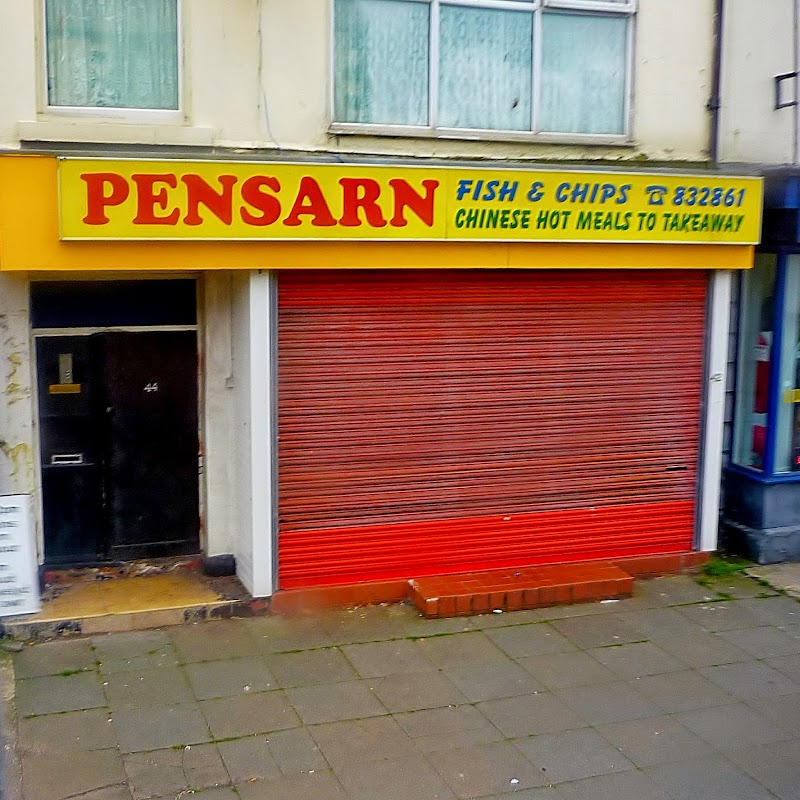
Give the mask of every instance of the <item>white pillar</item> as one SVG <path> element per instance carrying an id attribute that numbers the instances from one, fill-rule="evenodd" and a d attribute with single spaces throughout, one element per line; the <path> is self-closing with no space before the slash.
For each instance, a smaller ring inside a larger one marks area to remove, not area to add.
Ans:
<path id="1" fill-rule="evenodd" d="M 238 525 L 236 489 L 237 484 L 236 465 L 231 456 L 231 443 L 234 439 L 235 410 L 233 346 L 232 274 L 226 271 L 211 271 L 203 275 L 203 313 L 202 317 L 203 353 L 203 399 L 204 423 L 203 427 L 205 539 L 205 554 L 211 556 L 234 553 Z"/>
<path id="2" fill-rule="evenodd" d="M 732 271 L 715 271 L 711 276 L 709 290 L 709 312 L 705 379 L 706 383 L 701 466 L 700 503 L 698 549 L 702 551 L 717 550 L 722 469 L 726 379 L 732 276 Z"/>
<path id="3" fill-rule="evenodd" d="M 270 596 L 275 588 L 274 561 L 276 531 L 274 450 L 276 413 L 273 388 L 275 384 L 276 366 L 273 362 L 274 341 L 275 286 L 273 277 L 267 272 L 237 273 L 232 282 L 234 298 L 233 355 L 234 370 L 233 377 L 237 414 L 232 452 L 237 464 L 237 480 L 238 530 L 235 547 L 238 577 L 254 597 Z"/>
<path id="4" fill-rule="evenodd" d="M 0 494 L 26 494 L 31 496 L 36 522 L 38 548 L 41 555 L 39 514 L 38 471 L 38 449 L 34 440 L 34 420 L 33 371 L 29 319 L 29 282 L 26 274 L 8 273 L 0 275 L 0 394 Z"/>

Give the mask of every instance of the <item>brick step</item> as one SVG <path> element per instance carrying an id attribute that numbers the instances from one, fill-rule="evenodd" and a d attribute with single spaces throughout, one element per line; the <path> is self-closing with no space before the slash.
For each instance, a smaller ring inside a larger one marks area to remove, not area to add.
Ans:
<path id="1" fill-rule="evenodd" d="M 486 613 L 496 610 L 511 611 L 583 602 L 630 597 L 633 592 L 633 576 L 609 562 L 582 562 L 578 563 L 476 572 L 409 580 L 410 599 L 422 614 L 429 618 L 463 616 Z"/>

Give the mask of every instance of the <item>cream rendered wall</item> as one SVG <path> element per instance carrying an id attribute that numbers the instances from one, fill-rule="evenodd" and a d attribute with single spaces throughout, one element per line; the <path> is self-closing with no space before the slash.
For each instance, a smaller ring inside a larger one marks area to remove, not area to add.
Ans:
<path id="1" fill-rule="evenodd" d="M 701 160 L 707 157 L 708 119 L 706 108 L 710 90 L 714 0 L 640 0 L 636 21 L 632 147 L 612 147 L 473 142 L 404 138 L 376 138 L 328 135 L 326 129 L 329 112 L 330 0 L 264 0 L 264 41 L 263 80 L 270 108 L 275 144 L 288 149 L 307 148 L 348 152 L 450 157 L 531 158 Z"/>
<path id="2" fill-rule="evenodd" d="M 37 454 L 32 423 L 34 410 L 29 323 L 29 282 L 26 274 L 0 275 L 0 372 L 0 494 L 25 493 L 36 495 L 36 466 Z"/>
<path id="3" fill-rule="evenodd" d="M 18 120 L 36 118 L 36 48 L 33 35 L 35 27 L 34 3 L 30 0 L 0 0 L 0 147 L 18 145 Z"/>
<path id="4" fill-rule="evenodd" d="M 720 118 L 720 161 L 725 162 L 743 162 L 785 164 L 793 162 L 793 108 L 774 110 L 774 76 L 793 70 L 793 0 L 727 0 L 725 10 L 724 48 L 722 66 L 722 106 Z"/>
<path id="5" fill-rule="evenodd" d="M 620 147 L 438 140 L 407 138 L 336 136 L 328 134 L 331 0 L 183 0 L 185 52 L 185 121 L 155 124 L 149 119 L 116 120 L 45 112 L 41 105 L 41 0 L 0 0 L 0 146 L 17 147 L 21 138 L 28 142 L 67 141 L 152 145 L 167 144 L 407 155 L 467 158 L 657 160 L 702 161 L 706 156 L 708 117 L 707 113 L 712 45 L 713 0 L 639 0 L 636 27 L 632 145 Z"/>

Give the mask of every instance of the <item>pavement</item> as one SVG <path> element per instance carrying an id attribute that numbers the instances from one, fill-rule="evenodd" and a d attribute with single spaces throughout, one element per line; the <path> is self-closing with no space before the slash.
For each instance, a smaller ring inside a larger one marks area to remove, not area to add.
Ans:
<path id="1" fill-rule="evenodd" d="M 699 581 L 687 575 L 637 582 L 634 597 L 626 600 L 452 619 L 424 620 L 409 606 L 368 607 L 297 618 L 266 617 L 217 621 L 62 640 L 28 646 L 13 656 L 15 710 L 7 711 L 10 748 L 8 800 L 142 800 L 146 798 L 196 798 L 200 800 L 400 800 L 491 798 L 498 800 L 794 800 L 800 799 L 800 603 L 753 578 L 737 575 Z"/>

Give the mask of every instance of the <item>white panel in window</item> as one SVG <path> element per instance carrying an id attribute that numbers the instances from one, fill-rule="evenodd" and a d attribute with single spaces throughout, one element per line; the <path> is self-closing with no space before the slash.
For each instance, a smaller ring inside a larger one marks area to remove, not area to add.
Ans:
<path id="1" fill-rule="evenodd" d="M 49 106 L 175 110 L 179 109 L 179 68 L 177 0 L 46 0 L 47 94 Z"/>
<path id="2" fill-rule="evenodd" d="M 549 132 L 611 134 L 625 133 L 625 107 L 628 17 L 585 14 L 545 13 L 543 17 L 541 95 L 541 130 Z"/>
<path id="3" fill-rule="evenodd" d="M 428 125 L 429 9 L 428 4 L 404 2 L 400 0 L 337 0 L 335 7 L 334 98 L 334 114 L 337 121 L 366 123 Z"/>
<path id="4" fill-rule="evenodd" d="M 440 34 L 439 127 L 509 130 L 531 130 L 532 38 L 533 14 L 526 12 L 461 7 L 445 5 L 441 9 Z"/>

